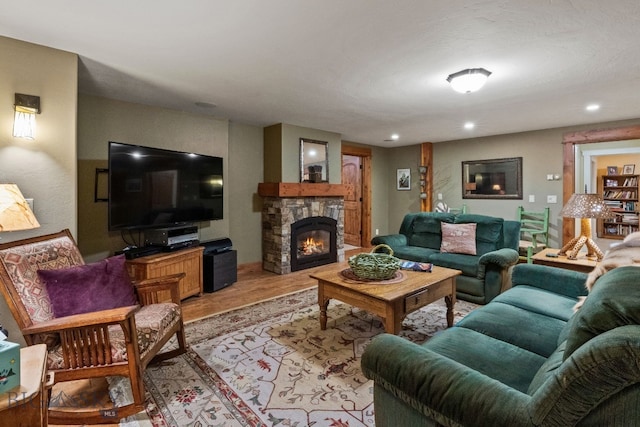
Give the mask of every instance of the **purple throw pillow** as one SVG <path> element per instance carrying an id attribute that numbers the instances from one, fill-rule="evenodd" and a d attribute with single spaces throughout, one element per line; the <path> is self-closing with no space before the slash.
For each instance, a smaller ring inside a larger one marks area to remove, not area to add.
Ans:
<path id="1" fill-rule="evenodd" d="M 61 269 L 45 270 L 38 270 L 38 275 L 45 286 L 49 295 L 55 317 L 60 317 L 132 305 L 136 305 L 137 301 L 132 283 L 127 271 L 124 254 L 90 264 Z"/>

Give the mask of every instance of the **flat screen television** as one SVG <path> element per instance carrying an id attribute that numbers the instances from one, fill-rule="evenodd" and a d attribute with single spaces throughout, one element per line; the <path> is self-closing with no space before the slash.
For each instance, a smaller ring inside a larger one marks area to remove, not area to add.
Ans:
<path id="1" fill-rule="evenodd" d="M 204 221 L 223 219 L 223 158 L 198 154 L 141 146 L 109 141 L 108 156 L 108 223 L 110 231 L 132 229 L 158 228 Z"/>

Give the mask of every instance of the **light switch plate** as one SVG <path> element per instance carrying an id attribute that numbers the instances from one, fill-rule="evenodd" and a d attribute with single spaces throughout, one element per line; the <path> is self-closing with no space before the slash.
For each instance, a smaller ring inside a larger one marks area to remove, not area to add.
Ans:
<path id="1" fill-rule="evenodd" d="M 557 196 L 555 195 L 547 195 L 547 203 L 557 203 Z"/>

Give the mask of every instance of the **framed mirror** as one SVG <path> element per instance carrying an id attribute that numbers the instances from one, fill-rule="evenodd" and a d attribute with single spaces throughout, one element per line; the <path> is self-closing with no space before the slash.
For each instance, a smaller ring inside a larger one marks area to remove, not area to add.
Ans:
<path id="1" fill-rule="evenodd" d="M 323 182 L 328 182 L 329 177 L 328 164 L 328 142 L 309 139 L 304 138 L 300 138 L 300 182 L 310 182 L 314 183 Z"/>
<path id="2" fill-rule="evenodd" d="M 467 161 L 462 161 L 462 193 L 463 199 L 522 199 L 522 157 L 516 157 L 514 158 L 509 158 L 485 160 Z"/>

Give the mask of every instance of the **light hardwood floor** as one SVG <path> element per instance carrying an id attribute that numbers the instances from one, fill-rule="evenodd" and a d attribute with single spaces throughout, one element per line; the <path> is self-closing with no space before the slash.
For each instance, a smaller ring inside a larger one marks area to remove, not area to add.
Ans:
<path id="1" fill-rule="evenodd" d="M 282 275 L 264 271 L 261 263 L 239 265 L 237 282 L 216 292 L 190 297 L 182 301 L 183 318 L 186 323 L 216 314 L 246 306 L 262 301 L 317 286 L 317 281 L 308 276 L 314 272 L 330 268 L 335 268 L 335 264 L 317 267 Z M 92 395 L 99 394 L 104 396 L 102 402 L 107 406 L 108 396 L 106 380 L 93 380 L 89 381 L 77 381 L 73 387 L 65 385 L 63 390 L 70 394 L 80 391 Z M 345 258 L 363 251 L 369 251 L 369 249 L 359 248 L 345 252 Z M 117 424 L 105 424 L 101 426 L 112 427 L 117 427 Z M 74 427 L 72 426 L 59 426 L 63 427 Z"/>
<path id="2" fill-rule="evenodd" d="M 230 286 L 212 293 L 205 293 L 201 296 L 190 297 L 182 301 L 183 315 L 184 321 L 188 322 L 222 312 L 234 309 L 268 299 L 316 286 L 318 282 L 308 276 L 314 272 L 329 268 L 335 268 L 335 265 L 322 266 L 299 271 L 284 275 L 280 275 L 263 270 L 261 263 L 239 265 L 237 282 Z M 345 258 L 364 250 L 363 248 L 346 251 Z"/>

